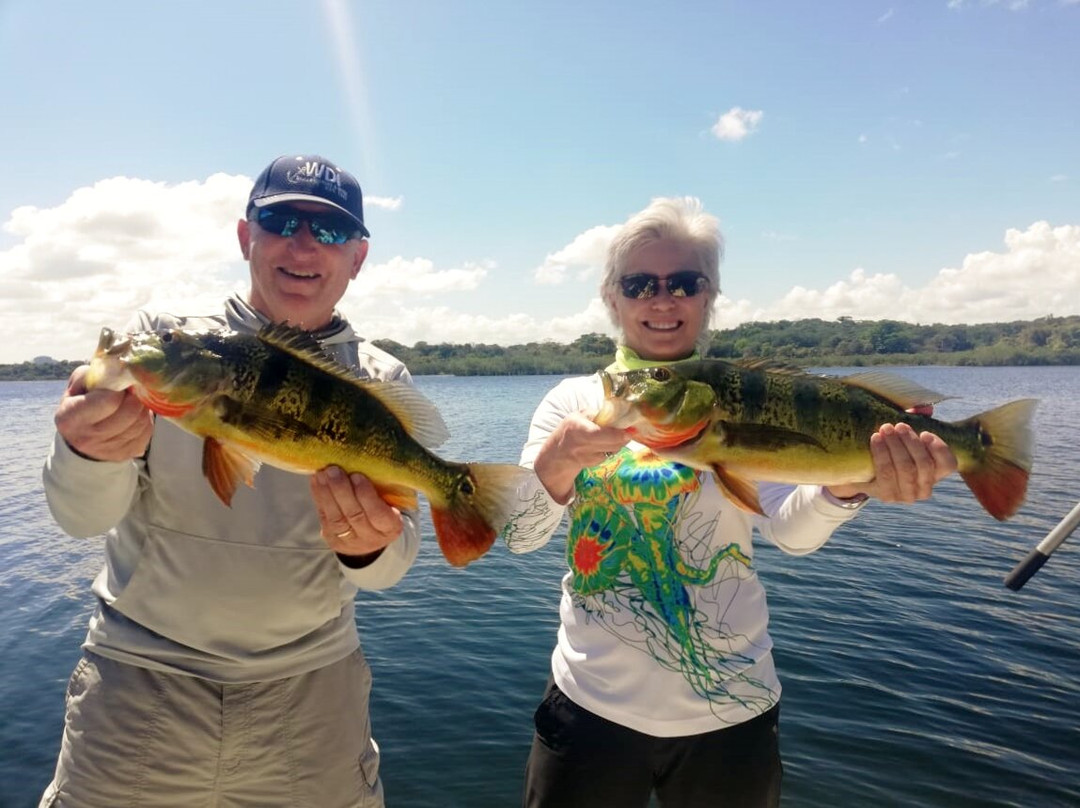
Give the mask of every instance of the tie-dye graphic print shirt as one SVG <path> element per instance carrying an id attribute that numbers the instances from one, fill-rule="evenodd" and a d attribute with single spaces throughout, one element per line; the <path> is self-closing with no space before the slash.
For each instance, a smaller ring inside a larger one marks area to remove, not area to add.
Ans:
<path id="1" fill-rule="evenodd" d="M 754 568 L 751 538 L 753 529 L 788 553 L 803 554 L 817 550 L 855 511 L 829 501 L 818 486 L 760 485 L 760 500 L 769 518 L 745 513 L 723 496 L 709 475 L 658 458 L 646 448 L 633 442 L 598 466 L 583 470 L 576 479 L 573 499 L 567 506 L 556 504 L 536 478 L 520 492 L 522 504 L 503 536 L 512 552 L 529 552 L 547 543 L 567 515 L 566 559 L 569 569 L 562 582 L 561 623 L 552 660 L 553 676 L 560 689 L 583 708 L 633 729 L 663 738 L 696 734 L 743 722 L 774 706 L 781 690 L 772 661 L 765 593 Z M 542 444 L 564 418 L 574 412 L 596 412 L 604 395 L 598 377 L 593 376 L 566 379 L 549 393 L 536 410 L 520 463 L 530 468 Z"/>

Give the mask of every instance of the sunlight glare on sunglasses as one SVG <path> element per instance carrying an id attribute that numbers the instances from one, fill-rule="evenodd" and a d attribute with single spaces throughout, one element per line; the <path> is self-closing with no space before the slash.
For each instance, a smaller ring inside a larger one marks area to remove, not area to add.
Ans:
<path id="1" fill-rule="evenodd" d="M 619 280 L 620 289 L 624 297 L 631 299 L 645 300 L 657 296 L 661 282 L 672 297 L 679 298 L 693 297 L 707 289 L 709 285 L 708 279 L 699 272 L 687 270 L 676 272 L 664 277 L 649 273 L 636 273 L 623 276 Z"/>
<path id="2" fill-rule="evenodd" d="M 346 216 L 329 211 L 314 212 L 301 210 L 287 205 L 278 205 L 258 210 L 256 221 L 261 228 L 275 235 L 289 238 L 298 232 L 302 222 L 306 223 L 312 235 L 318 243 L 340 245 L 353 238 L 360 238 L 361 234 L 355 223 Z"/>

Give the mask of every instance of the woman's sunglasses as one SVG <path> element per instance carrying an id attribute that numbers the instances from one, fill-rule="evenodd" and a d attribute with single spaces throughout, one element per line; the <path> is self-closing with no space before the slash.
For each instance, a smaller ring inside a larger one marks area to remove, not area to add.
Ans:
<path id="1" fill-rule="evenodd" d="M 276 206 L 259 209 L 256 220 L 259 227 L 273 234 L 284 237 L 291 237 L 298 231 L 302 222 L 306 222 L 312 236 L 321 244 L 342 244 L 353 238 L 361 238 L 362 234 L 353 221 L 346 216 L 328 211 L 313 212 L 300 210 L 287 205 Z"/>
<path id="2" fill-rule="evenodd" d="M 709 288 L 709 280 L 702 273 L 687 270 L 676 272 L 663 278 L 652 273 L 637 273 L 623 276 L 618 280 L 624 298 L 644 300 L 657 296 L 661 282 L 672 297 L 678 298 L 693 297 Z"/>

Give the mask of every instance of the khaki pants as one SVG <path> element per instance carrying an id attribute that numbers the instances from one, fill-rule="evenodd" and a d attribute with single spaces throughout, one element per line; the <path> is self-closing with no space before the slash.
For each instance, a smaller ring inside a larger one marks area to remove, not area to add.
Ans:
<path id="1" fill-rule="evenodd" d="M 382 786 L 378 777 L 379 751 L 371 735 L 368 708 L 372 674 L 359 650 L 327 668 L 286 679 L 248 684 L 224 685 L 193 677 L 160 673 L 87 654 L 78 664 L 69 683 L 64 733 L 55 776 L 38 808 L 189 808 L 196 806 L 211 808 L 383 808 Z"/>

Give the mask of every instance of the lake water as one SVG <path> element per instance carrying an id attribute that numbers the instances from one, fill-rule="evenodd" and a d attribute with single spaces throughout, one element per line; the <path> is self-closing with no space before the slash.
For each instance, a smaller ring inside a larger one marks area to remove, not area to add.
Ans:
<path id="1" fill-rule="evenodd" d="M 983 512 L 958 477 L 940 484 L 933 500 L 906 508 L 873 503 L 814 555 L 790 558 L 762 541 L 755 559 L 769 594 L 776 659 L 783 685 L 784 808 L 1080 806 L 1080 534 L 1063 545 L 1019 593 L 1003 588 L 1002 578 L 1080 500 L 1080 368 L 903 368 L 895 371 L 957 398 L 938 405 L 938 417 L 956 419 L 1017 397 L 1038 397 L 1036 462 L 1026 505 L 1013 520 L 1000 524 Z M 531 739 L 531 714 L 544 688 L 557 622 L 562 541 L 531 555 L 511 556 L 501 544 L 466 570 L 451 569 L 438 553 L 425 512 L 425 541 L 417 565 L 395 589 L 357 598 L 357 621 L 374 674 L 373 723 L 383 754 L 383 776 L 390 807 L 495 808 L 518 805 L 522 770 Z M 62 727 L 63 693 L 93 604 L 88 585 L 100 566 L 100 541 L 67 538 L 50 520 L 42 495 L 39 470 L 52 433 L 52 416 L 63 382 L 0 383 L 0 606 L 8 621 L 0 639 L 0 807 L 33 806 L 52 773 Z M 557 377 L 420 377 L 417 384 L 440 408 L 454 436 L 439 451 L 449 459 L 515 462 L 533 409 Z"/>

